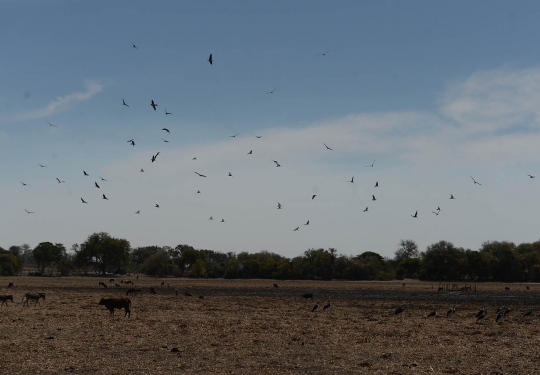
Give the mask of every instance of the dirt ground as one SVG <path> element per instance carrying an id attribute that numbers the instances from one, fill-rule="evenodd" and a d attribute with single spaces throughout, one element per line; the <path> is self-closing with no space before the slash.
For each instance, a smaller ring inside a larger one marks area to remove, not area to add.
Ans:
<path id="1" fill-rule="evenodd" d="M 1 374 L 208 374 L 499 374 L 540 374 L 540 284 L 476 284 L 476 292 L 437 292 L 439 284 L 407 281 L 405 286 L 399 281 L 385 282 L 156 279 L 132 277 L 115 278 L 118 288 L 106 278 L 90 277 L 50 278 L 28 277 L 0 278 L 0 294 L 13 294 L 15 302 L 0 308 L 0 356 L 2 360 Z M 106 307 L 98 305 L 100 298 L 125 297 L 126 288 L 119 280 L 133 279 L 135 287 L 143 289 L 143 296 L 133 296 L 131 318 L 124 318 L 124 310 L 117 310 L 112 320 Z M 46 299 L 38 305 L 23 306 L 21 300 L 26 292 L 46 293 Z M 513 309 L 500 323 L 495 323 L 495 311 L 500 305 Z M 482 306 L 487 306 L 488 314 L 481 324 L 476 324 L 475 315 Z M 446 313 L 451 305 L 456 305 L 456 314 L 447 318 Z M 303 293 L 314 293 L 314 301 L 302 298 Z M 394 312 L 399 305 L 404 305 L 404 312 L 396 316 Z M 438 311 L 434 319 L 426 317 L 435 307 Z M 98 281 L 106 282 L 108 289 L 98 288 Z M 533 317 L 524 318 L 522 314 L 532 309 Z M 156 287 L 157 295 L 148 293 L 151 286 Z M 169 282 L 171 287 L 160 287 L 161 281 Z M 310 311 L 318 301 L 320 305 L 316 312 Z M 330 308 L 321 311 L 329 300 Z M 193 296 L 184 296 L 186 288 Z M 12 281 L 15 288 L 5 288 Z M 175 297 L 174 288 L 181 292 Z"/>

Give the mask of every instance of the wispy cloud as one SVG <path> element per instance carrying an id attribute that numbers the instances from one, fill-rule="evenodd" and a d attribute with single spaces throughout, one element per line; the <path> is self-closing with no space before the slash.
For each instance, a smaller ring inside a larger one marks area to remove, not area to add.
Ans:
<path id="1" fill-rule="evenodd" d="M 48 117 L 55 114 L 69 110 L 74 107 L 79 103 L 87 101 L 97 94 L 102 91 L 105 86 L 92 80 L 85 81 L 85 91 L 72 93 L 65 96 L 58 97 L 52 101 L 44 108 L 33 110 L 7 116 L 5 120 L 13 122 L 30 120 Z"/>

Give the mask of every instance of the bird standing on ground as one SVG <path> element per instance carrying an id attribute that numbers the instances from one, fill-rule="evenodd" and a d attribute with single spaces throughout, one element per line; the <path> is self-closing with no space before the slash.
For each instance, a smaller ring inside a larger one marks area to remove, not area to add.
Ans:
<path id="1" fill-rule="evenodd" d="M 319 308 L 320 302 L 318 302 L 313 306 L 312 311 L 313 312 L 314 312 Z"/>
<path id="2" fill-rule="evenodd" d="M 395 315 L 401 314 L 404 310 L 406 308 L 402 305 L 398 307 L 395 311 Z"/>
<path id="3" fill-rule="evenodd" d="M 448 310 L 446 315 L 447 315 L 448 318 L 451 315 L 455 314 L 455 311 L 456 313 L 455 305 L 453 306 Z"/>
<path id="4" fill-rule="evenodd" d="M 436 309 L 435 309 L 427 315 L 427 318 L 434 317 L 436 316 Z"/>
<path id="5" fill-rule="evenodd" d="M 329 299 L 327 303 L 324 307 L 323 305 L 323 311 L 324 311 L 330 307 L 330 301 Z"/>

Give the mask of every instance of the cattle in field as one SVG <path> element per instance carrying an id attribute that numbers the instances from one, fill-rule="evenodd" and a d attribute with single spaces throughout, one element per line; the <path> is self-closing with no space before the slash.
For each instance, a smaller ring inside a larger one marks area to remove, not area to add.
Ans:
<path id="1" fill-rule="evenodd" d="M 138 292 L 142 297 L 142 289 L 139 289 L 131 288 L 126 291 L 126 295 L 127 295 L 131 294 L 135 296 Z"/>
<path id="2" fill-rule="evenodd" d="M 131 300 L 127 298 L 110 298 L 108 299 L 102 298 L 99 303 L 99 305 L 103 305 L 110 311 L 110 315 L 114 318 L 114 309 L 124 309 L 125 313 L 124 318 L 126 315 L 130 318 L 130 314 Z"/>
<path id="3" fill-rule="evenodd" d="M 29 300 L 33 300 L 35 303 L 35 305 L 39 304 L 39 299 L 41 299 L 45 300 L 45 294 L 43 293 L 34 293 L 36 294 L 30 293 L 26 293 L 24 297 L 23 298 L 24 301 L 23 304 L 24 307 L 25 303 L 28 307 L 29 303 L 28 305 Z M 26 297 L 26 300 L 24 300 L 25 299 Z"/>
<path id="4" fill-rule="evenodd" d="M 98 286 L 100 287 L 107 288 L 107 285 L 105 283 L 101 282 L 99 282 Z"/>
<path id="5" fill-rule="evenodd" d="M 14 287 L 14 286 L 13 282 L 9 282 L 8 286 L 6 287 L 10 288 Z"/>
<path id="6" fill-rule="evenodd" d="M 152 287 L 149 288 L 151 294 L 156 294 L 156 292 L 154 288 Z"/>
<path id="7" fill-rule="evenodd" d="M 124 281 L 124 284 L 129 284 L 134 285 L 134 283 L 132 281 L 128 280 Z"/>
<path id="8" fill-rule="evenodd" d="M 110 279 L 109 282 L 110 283 L 114 283 L 115 280 L 114 279 Z"/>
<path id="9" fill-rule="evenodd" d="M 11 295 L 0 295 L 0 301 L 2 301 L 2 305 L 1 303 L 0 307 L 4 305 L 5 303 L 7 307 L 7 301 L 10 300 L 13 302 L 13 296 Z"/>
<path id="10" fill-rule="evenodd" d="M 313 293 L 305 293 L 307 294 L 303 294 L 302 297 L 307 300 L 308 299 L 313 299 Z"/>

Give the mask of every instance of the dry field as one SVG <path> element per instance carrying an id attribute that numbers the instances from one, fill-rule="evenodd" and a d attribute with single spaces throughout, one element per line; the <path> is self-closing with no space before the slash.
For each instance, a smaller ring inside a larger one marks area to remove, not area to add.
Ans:
<path id="1" fill-rule="evenodd" d="M 163 279 L 124 277 L 114 281 L 133 279 L 136 287 L 143 288 L 143 296 L 132 296 L 132 318 L 124 318 L 123 310 L 117 310 L 114 319 L 110 319 L 108 310 L 98 304 L 99 299 L 125 296 L 126 287 L 117 288 L 106 278 L 54 278 L 17 277 L 0 279 L 0 294 L 13 294 L 16 302 L 0 308 L 0 326 L 2 374 L 208 374 L 540 374 L 540 323 L 537 317 L 523 318 L 524 312 L 531 309 L 540 316 L 540 286 L 530 284 L 530 291 L 522 284 L 478 284 L 476 293 L 437 293 L 438 284 L 408 281 L 404 289 L 401 282 L 344 282 L 245 280 L 212 280 L 168 279 L 170 287 L 158 287 Z M 46 292 L 46 300 L 35 306 L 23 307 L 21 301 L 26 292 Z M 501 323 L 495 324 L 495 309 L 503 305 L 513 309 Z M 482 324 L 475 324 L 475 314 L 484 305 L 488 307 L 488 315 Z M 313 306 L 319 300 L 322 308 L 329 298 L 332 306 L 325 311 L 310 312 Z M 457 314 L 447 319 L 446 312 L 453 303 L 457 306 Z M 406 312 L 396 317 L 393 310 L 403 303 Z M 315 294 L 315 301 L 306 301 L 300 295 L 310 292 Z M 435 307 L 439 313 L 433 320 L 425 317 Z M 148 294 L 149 286 L 157 287 L 157 295 Z M 98 288 L 98 281 L 107 282 L 108 289 Z M 194 297 L 182 295 L 187 288 Z M 182 293 L 177 297 L 173 294 L 176 287 Z M 11 280 L 15 288 L 5 288 Z"/>

